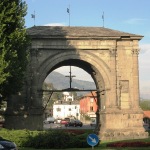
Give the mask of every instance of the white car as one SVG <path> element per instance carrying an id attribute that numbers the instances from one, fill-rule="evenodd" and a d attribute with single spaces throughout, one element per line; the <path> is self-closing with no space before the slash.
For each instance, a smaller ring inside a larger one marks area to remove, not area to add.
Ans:
<path id="1" fill-rule="evenodd" d="M 91 122 L 90 125 L 92 126 L 96 126 L 96 118 L 91 118 Z"/>
<path id="2" fill-rule="evenodd" d="M 58 123 L 60 123 L 62 119 L 58 118 L 57 120 L 56 118 L 56 123 L 60 124 Z"/>
<path id="3" fill-rule="evenodd" d="M 55 122 L 55 118 L 53 117 L 49 117 L 43 122 L 46 123 L 54 123 Z"/>

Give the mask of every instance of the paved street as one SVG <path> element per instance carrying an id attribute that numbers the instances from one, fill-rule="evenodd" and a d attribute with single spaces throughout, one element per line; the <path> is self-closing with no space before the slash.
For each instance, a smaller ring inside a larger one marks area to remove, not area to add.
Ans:
<path id="1" fill-rule="evenodd" d="M 88 124 L 86 123 L 82 125 L 84 126 L 80 127 L 75 127 L 71 126 L 69 127 L 65 127 L 65 125 L 63 125 L 56 123 L 49 123 L 51 124 L 47 123 L 45 124 L 44 125 L 44 129 L 95 129 L 95 126 L 92 126 L 91 128 L 90 124 Z M 147 132 L 148 130 L 149 132 L 150 128 L 147 127 L 149 126 L 144 125 L 146 126 L 143 126 Z"/>
<path id="2" fill-rule="evenodd" d="M 83 124 L 83 126 L 81 127 L 75 127 L 71 126 L 69 127 L 65 127 L 65 125 L 63 125 L 55 123 L 49 123 L 51 124 L 46 123 L 48 124 L 44 124 L 44 129 L 51 129 L 49 128 L 54 129 L 61 129 L 59 128 L 66 129 L 95 129 L 95 128 L 93 125 L 91 128 L 90 124 Z"/>

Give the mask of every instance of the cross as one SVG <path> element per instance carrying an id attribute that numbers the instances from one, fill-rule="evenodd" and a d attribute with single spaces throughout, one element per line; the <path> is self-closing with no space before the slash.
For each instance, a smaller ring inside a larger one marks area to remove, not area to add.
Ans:
<path id="1" fill-rule="evenodd" d="M 69 76 L 65 76 L 65 77 L 69 77 L 70 79 L 70 88 L 71 90 L 71 86 L 72 78 L 77 76 L 73 75 L 70 74 L 72 74 L 71 69 L 71 65 L 70 67 L 70 73 L 69 71 L 70 75 Z"/>

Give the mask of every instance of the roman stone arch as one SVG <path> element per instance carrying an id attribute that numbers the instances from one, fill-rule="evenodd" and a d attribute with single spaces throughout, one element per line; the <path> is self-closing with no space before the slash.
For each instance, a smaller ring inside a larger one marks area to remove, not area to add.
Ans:
<path id="1" fill-rule="evenodd" d="M 51 68 L 54 68 L 57 64 L 61 62 L 68 61 L 68 65 L 72 63 L 71 60 L 73 60 L 80 61 L 80 60 L 85 62 L 94 67 L 95 65 L 95 69 L 97 68 L 101 68 L 101 73 L 103 77 L 105 84 L 106 87 L 110 88 L 110 83 L 109 79 L 110 75 L 110 70 L 106 63 L 98 57 L 95 55 L 91 53 L 87 52 L 78 52 L 78 54 L 75 53 L 77 52 L 72 51 L 74 52 L 66 52 L 58 54 L 52 58 L 48 58 L 43 64 L 42 63 L 39 69 L 38 67 L 40 77 L 39 78 L 39 86 L 41 86 L 41 82 L 43 85 L 43 82 L 49 73 L 50 70 L 54 70 Z M 80 66 L 78 63 L 76 66 L 80 67 Z M 91 74 L 90 71 L 89 73 Z M 84 69 L 83 67 L 82 69 Z"/>
<path id="2" fill-rule="evenodd" d="M 43 127 L 42 87 L 44 81 L 48 74 L 57 68 L 63 66 L 76 66 L 81 68 L 90 74 L 94 81 L 97 89 L 98 109 L 96 113 L 97 115 L 97 126 L 95 130 L 102 140 L 139 138 L 145 138 L 149 134 L 145 133 L 142 122 L 143 112 L 139 106 L 139 85 L 138 62 L 138 55 L 139 49 L 138 42 L 143 36 L 97 27 L 56 27 L 36 26 L 28 29 L 28 34 L 31 38 L 30 57 L 29 65 L 27 69 L 26 77 L 22 91 L 17 95 L 12 96 L 9 101 L 6 113 L 6 128 L 11 128 L 22 129 L 26 128 L 32 130 L 37 129 L 41 130 Z"/>
<path id="3" fill-rule="evenodd" d="M 106 63 L 104 62 L 96 56 L 94 54 L 92 57 L 92 54 L 88 52 L 79 52 L 77 55 L 76 52 L 67 52 L 67 55 L 64 51 L 64 55 L 63 53 L 59 54 L 57 54 L 56 58 L 54 55 L 53 58 L 48 58 L 46 62 L 40 66 L 38 73 L 40 76 L 38 80 L 38 89 L 41 89 L 43 82 L 49 73 L 50 69 L 51 71 L 53 67 L 54 69 L 55 67 L 58 63 L 63 63 L 61 62 L 67 61 L 67 64 L 70 65 L 74 65 L 74 63 L 72 63 L 72 59 L 73 60 L 77 62 L 77 61 L 81 64 L 76 64 L 77 67 L 81 67 L 82 69 L 86 69 L 82 66 L 82 62 L 86 63 L 91 69 L 92 66 L 92 72 L 88 71 L 87 72 L 93 76 L 93 79 L 99 82 L 95 83 L 97 88 L 98 90 L 99 88 L 100 93 L 107 95 L 107 91 L 106 93 L 105 91 L 110 89 L 110 83 L 109 79 L 110 75 L 110 70 Z M 101 101 L 105 102 L 106 101 L 104 96 L 102 96 L 101 99 Z M 102 71 L 100 72 L 95 68 L 101 68 Z M 97 77 L 96 74 L 94 77 L 93 73 L 93 71 L 95 75 L 95 73 L 96 71 Z M 52 65 L 47 65 L 47 64 L 51 64 Z M 95 79 L 98 78 L 99 80 Z M 103 104 L 104 106 L 104 103 L 100 103 Z M 86 54 L 86 58 L 85 56 Z M 106 86 L 106 89 L 105 88 Z"/>

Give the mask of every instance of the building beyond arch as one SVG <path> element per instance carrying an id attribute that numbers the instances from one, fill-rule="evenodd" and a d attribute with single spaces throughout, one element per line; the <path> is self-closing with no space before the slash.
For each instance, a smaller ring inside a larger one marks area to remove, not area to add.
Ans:
<path id="1" fill-rule="evenodd" d="M 44 81 L 48 74 L 59 67 L 64 66 L 76 66 L 81 68 L 90 74 L 94 81 L 97 89 L 97 103 L 99 107 L 96 114 L 97 116 L 97 125 L 96 132 L 102 140 L 118 139 L 143 138 L 148 136 L 143 127 L 143 112 L 139 106 L 139 78 L 138 61 L 139 47 L 138 43 L 142 38 L 143 36 L 118 31 L 99 27 L 67 27 L 35 26 L 28 29 L 28 35 L 30 36 L 32 44 L 30 50 L 30 62 L 27 71 L 24 87 L 20 95 L 12 96 L 8 104 L 6 115 L 6 128 L 26 129 L 37 130 L 37 129 L 41 130 L 43 127 L 42 87 Z"/>

